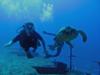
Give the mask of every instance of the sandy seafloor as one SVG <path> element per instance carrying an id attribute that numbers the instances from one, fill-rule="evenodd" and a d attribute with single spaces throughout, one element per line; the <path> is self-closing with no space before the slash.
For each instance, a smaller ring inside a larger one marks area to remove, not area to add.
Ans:
<path id="1" fill-rule="evenodd" d="M 41 75 L 39 74 L 38 73 L 32 66 L 52 66 L 55 64 L 53 63 L 48 59 L 46 59 L 42 57 L 38 56 L 39 57 L 34 57 L 33 59 L 29 59 L 27 58 L 23 55 L 17 54 L 20 53 L 16 50 L 14 50 L 10 48 L 1 48 L 0 51 L 1 49 L 0 53 L 1 51 L 0 56 L 0 75 Z M 84 75 L 85 74 L 80 74 L 78 71 L 76 74 L 74 73 L 69 73 L 65 75 Z M 44 74 L 47 75 L 59 75 L 57 74 Z"/>

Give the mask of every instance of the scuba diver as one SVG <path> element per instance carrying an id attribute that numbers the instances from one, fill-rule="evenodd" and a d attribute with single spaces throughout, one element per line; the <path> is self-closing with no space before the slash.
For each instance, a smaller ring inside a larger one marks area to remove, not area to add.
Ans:
<path id="1" fill-rule="evenodd" d="M 70 49 L 73 48 L 73 44 L 72 46 L 71 41 L 77 38 L 79 34 L 82 36 L 82 41 L 85 42 L 87 41 L 87 35 L 85 34 L 86 33 L 81 30 L 77 30 L 69 26 L 70 27 L 65 27 L 60 30 L 57 34 L 51 33 L 44 31 L 44 35 L 45 34 L 49 35 L 54 36 L 54 44 L 53 45 L 49 45 L 49 49 L 52 50 L 57 50 L 57 53 L 54 55 L 49 55 L 49 57 L 55 57 L 59 56 L 59 55 L 61 52 L 62 48 L 64 44 L 65 43 L 69 45 Z"/>
<path id="2" fill-rule="evenodd" d="M 14 38 L 12 38 L 14 39 L 10 41 L 4 46 L 7 47 L 19 41 L 20 46 L 23 48 L 25 53 L 28 58 L 33 58 L 32 54 L 29 52 L 30 47 L 31 48 L 33 48 L 33 50 L 34 54 L 36 50 L 40 45 L 41 47 L 41 43 L 42 43 L 44 50 L 44 51 L 47 56 L 46 46 L 45 48 L 45 43 L 42 37 L 35 31 L 34 24 L 30 22 L 27 23 L 22 26 L 22 30 L 20 30 L 19 34 Z"/>

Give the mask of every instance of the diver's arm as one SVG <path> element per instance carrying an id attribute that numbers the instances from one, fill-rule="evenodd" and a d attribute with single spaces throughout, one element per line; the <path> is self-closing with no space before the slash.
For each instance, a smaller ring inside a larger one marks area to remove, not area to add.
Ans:
<path id="1" fill-rule="evenodd" d="M 73 48 L 73 45 L 68 41 L 66 41 L 66 44 L 68 44 L 70 48 Z"/>
<path id="2" fill-rule="evenodd" d="M 83 42 L 86 42 L 87 41 L 87 37 L 86 33 L 80 30 L 78 31 L 79 33 L 82 37 Z"/>
<path id="3" fill-rule="evenodd" d="M 16 42 L 20 39 L 20 35 L 17 35 L 14 39 L 10 40 L 7 44 L 4 45 L 4 47 L 8 47 L 15 43 Z"/>
<path id="4" fill-rule="evenodd" d="M 6 45 L 5 43 L 4 47 L 8 47 L 12 45 L 13 43 L 12 39 L 11 41 L 9 41 Z"/>

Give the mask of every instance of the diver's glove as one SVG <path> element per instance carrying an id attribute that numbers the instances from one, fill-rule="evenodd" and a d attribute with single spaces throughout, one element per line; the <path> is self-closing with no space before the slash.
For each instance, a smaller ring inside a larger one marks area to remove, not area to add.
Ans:
<path id="1" fill-rule="evenodd" d="M 4 47 L 8 47 L 12 45 L 13 43 L 12 39 L 11 41 L 9 41 L 6 45 L 5 43 Z"/>

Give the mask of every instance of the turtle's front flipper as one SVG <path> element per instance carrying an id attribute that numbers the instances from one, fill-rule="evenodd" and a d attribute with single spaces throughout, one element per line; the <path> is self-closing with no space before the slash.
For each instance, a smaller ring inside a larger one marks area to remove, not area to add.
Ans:
<path id="1" fill-rule="evenodd" d="M 79 33 L 82 37 L 83 42 L 86 42 L 87 40 L 87 35 L 84 33 L 86 32 L 84 32 L 80 30 L 78 31 Z"/>
<path id="2" fill-rule="evenodd" d="M 56 34 L 47 32 L 45 31 L 42 32 L 47 35 L 56 36 Z"/>

